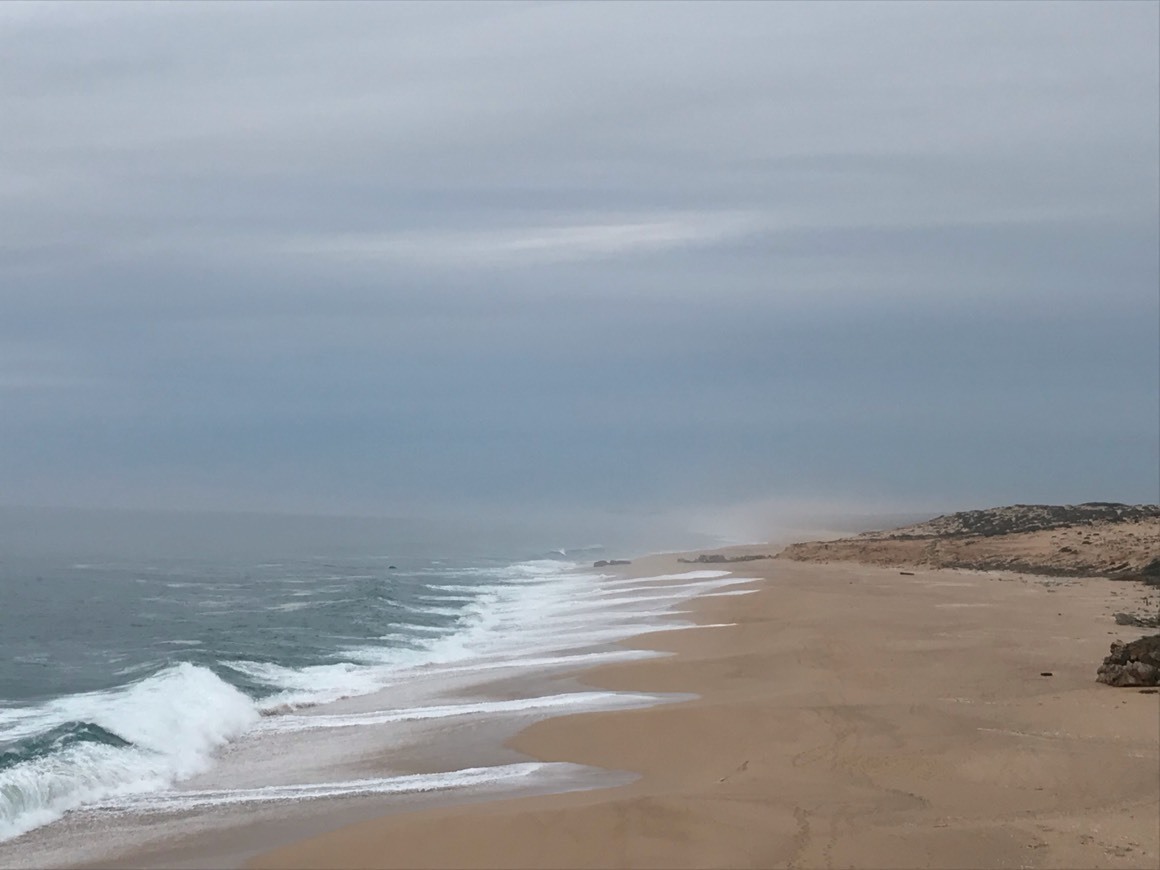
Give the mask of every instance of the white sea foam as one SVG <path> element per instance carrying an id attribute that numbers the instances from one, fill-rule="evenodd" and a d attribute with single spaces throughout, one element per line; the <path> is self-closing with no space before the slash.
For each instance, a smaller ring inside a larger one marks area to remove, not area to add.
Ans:
<path id="1" fill-rule="evenodd" d="M 470 593 L 473 595 L 481 592 L 494 590 L 496 587 L 492 586 L 474 585 L 444 584 L 446 585 L 431 585 L 427 587 L 431 589 L 456 593 Z"/>
<path id="2" fill-rule="evenodd" d="M 685 572 L 658 575 L 642 578 L 629 579 L 621 582 L 661 581 L 676 580 L 688 581 L 719 578 L 729 576 L 732 572 L 725 570 L 697 570 Z"/>
<path id="3" fill-rule="evenodd" d="M 106 797 L 156 790 L 207 769 L 213 750 L 254 725 L 260 718 L 253 701 L 206 669 L 181 663 L 121 689 L 62 697 L 36 708 L 10 712 L 2 721 L 5 739 L 19 739 L 73 723 L 92 723 L 128 743 L 75 742 L 61 750 L 22 761 L 0 771 L 0 839 L 7 839 L 59 817 L 66 811 Z"/>
<path id="4" fill-rule="evenodd" d="M 148 811 L 243 802 L 311 799 L 315 797 L 428 790 L 530 775 L 549 766 L 510 766 L 431 775 L 245 789 L 182 791 L 173 785 L 208 768 L 216 749 L 245 732 L 289 732 L 377 725 L 472 715 L 517 715 L 637 706 L 659 702 L 655 695 L 585 692 L 511 700 L 424 704 L 380 710 L 328 714 L 315 705 L 374 692 L 427 677 L 477 681 L 506 670 L 552 672 L 664 655 L 655 651 L 608 648 L 609 643 L 643 632 L 689 627 L 670 618 L 681 603 L 706 594 L 743 594 L 728 588 L 752 581 L 716 569 L 633 578 L 578 571 L 579 565 L 561 560 L 539 560 L 505 568 L 477 568 L 439 574 L 463 580 L 429 587 L 434 594 L 417 595 L 415 612 L 454 618 L 444 627 L 414 626 L 405 646 L 361 646 L 339 651 L 344 661 L 298 668 L 265 662 L 239 660 L 223 663 L 247 679 L 269 687 L 269 694 L 256 703 L 205 668 L 182 663 L 121 689 L 62 698 L 34 708 L 0 710 L 0 740 L 18 740 L 72 722 L 91 722 L 128 742 L 127 746 L 85 741 L 0 771 L 0 839 L 8 838 L 83 805 Z M 197 605 L 231 609 L 233 601 L 202 599 Z M 310 705 L 310 714 L 286 712 Z"/>
<path id="5" fill-rule="evenodd" d="M 649 706 L 666 700 L 665 696 L 641 693 L 617 692 L 576 692 L 507 700 L 490 700 L 441 705 L 421 706 L 354 714 L 287 715 L 264 720 L 258 727 L 264 730 L 283 731 L 301 731 L 332 728 L 345 728 L 476 715 L 528 714 L 552 710 L 582 711 L 628 709 Z"/>
<path id="6" fill-rule="evenodd" d="M 275 605 L 267 609 L 278 612 L 290 612 L 307 609 L 315 608 L 324 605 L 314 602 L 287 602 Z"/>
<path id="7" fill-rule="evenodd" d="M 257 706 L 263 713 L 297 706 L 327 703 L 341 698 L 371 693 L 382 688 L 384 684 L 384 675 L 381 669 L 373 668 L 354 662 L 341 662 L 330 665 L 320 665 L 296 668 L 270 663 L 243 661 L 227 662 L 229 668 L 258 681 L 280 689 L 261 699 Z M 418 660 L 423 653 L 399 649 L 388 650 L 391 659 L 396 663 L 404 661 L 408 655 Z"/>
<path id="8" fill-rule="evenodd" d="M 510 669 L 543 671 L 580 669 L 591 667 L 598 664 L 633 661 L 666 656 L 667 653 L 649 650 L 624 649 L 588 653 L 566 654 L 551 656 L 535 656 L 518 659 L 494 659 L 440 668 L 439 674 L 455 675 L 467 673 Z"/>
<path id="9" fill-rule="evenodd" d="M 555 768 L 572 769 L 573 765 L 534 762 L 472 768 L 440 773 L 420 774 L 331 782 L 268 786 L 248 789 L 169 790 L 148 794 L 139 794 L 107 800 L 90 806 L 91 811 L 159 813 L 251 803 L 281 802 L 378 794 L 407 794 L 485 785 L 492 786 L 533 777 Z"/>

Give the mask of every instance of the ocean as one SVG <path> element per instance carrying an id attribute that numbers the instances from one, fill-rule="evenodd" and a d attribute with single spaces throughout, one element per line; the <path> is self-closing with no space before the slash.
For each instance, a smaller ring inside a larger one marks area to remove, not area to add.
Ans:
<path id="1" fill-rule="evenodd" d="M 642 631 L 681 626 L 672 609 L 691 598 L 733 583 L 723 571 L 692 571 L 660 578 L 633 579 L 591 568 L 595 559 L 709 543 L 690 534 L 609 523 L 606 543 L 576 542 L 545 530 L 412 520 L 356 520 L 242 516 L 191 516 L 2 509 L 0 513 L 0 863 L 10 866 L 76 861 L 101 848 L 91 833 L 119 819 L 123 838 L 143 816 L 180 820 L 217 811 L 306 804 L 312 801 L 467 790 L 583 787 L 592 777 L 571 765 L 550 765 L 490 752 L 418 761 L 428 743 L 456 723 L 520 723 L 554 713 L 639 706 L 673 699 L 534 681 L 597 663 L 650 655 L 614 643 Z"/>

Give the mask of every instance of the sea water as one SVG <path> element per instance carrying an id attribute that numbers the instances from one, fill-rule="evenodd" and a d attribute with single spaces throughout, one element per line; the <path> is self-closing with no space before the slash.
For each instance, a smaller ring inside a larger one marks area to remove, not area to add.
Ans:
<path id="1" fill-rule="evenodd" d="M 443 523 L 252 518 L 201 518 L 4 511 L 0 515 L 0 718 L 0 856 L 25 834 L 70 814 L 191 812 L 207 808 L 369 795 L 390 795 L 531 781 L 570 768 L 525 761 L 416 774 L 360 775 L 354 761 L 373 752 L 384 755 L 422 724 L 636 706 L 664 700 L 648 695 L 577 690 L 507 698 L 480 697 L 469 688 L 512 673 L 546 673 L 648 654 L 608 645 L 636 633 L 679 624 L 660 619 L 676 604 L 731 584 L 722 571 L 696 571 L 644 580 L 599 573 L 590 564 L 610 552 L 606 545 L 543 547 L 518 534 Z"/>

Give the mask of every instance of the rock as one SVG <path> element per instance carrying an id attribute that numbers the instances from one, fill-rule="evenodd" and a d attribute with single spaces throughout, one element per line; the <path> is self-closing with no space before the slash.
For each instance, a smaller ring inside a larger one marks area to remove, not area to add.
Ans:
<path id="1" fill-rule="evenodd" d="M 1111 645 L 1109 654 L 1098 669 L 1096 680 L 1114 686 L 1153 686 L 1160 685 L 1160 634 L 1144 637 L 1126 644 L 1120 641 L 1114 641 Z"/>
<path id="2" fill-rule="evenodd" d="M 593 567 L 597 568 L 610 566 L 625 565 L 631 564 L 631 560 L 613 559 L 611 560 L 599 560 L 593 563 Z"/>
<path id="3" fill-rule="evenodd" d="M 1156 587 L 1160 587 L 1160 557 L 1156 557 L 1142 569 L 1140 576 L 1142 582 L 1146 585 Z"/>
<path id="4" fill-rule="evenodd" d="M 1114 613 L 1114 621 L 1119 625 L 1149 628 L 1160 627 L 1160 617 L 1142 616 L 1121 612 Z"/>

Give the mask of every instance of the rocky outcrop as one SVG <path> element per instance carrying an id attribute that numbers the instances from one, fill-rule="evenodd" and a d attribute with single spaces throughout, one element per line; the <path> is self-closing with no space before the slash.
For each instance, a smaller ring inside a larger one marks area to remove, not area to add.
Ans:
<path id="1" fill-rule="evenodd" d="M 1119 625 L 1148 628 L 1155 628 L 1160 627 L 1160 616 L 1144 616 L 1123 612 L 1116 612 L 1113 616 L 1115 622 Z"/>
<path id="2" fill-rule="evenodd" d="M 1130 570 L 1127 565 L 1121 570 L 1115 572 L 1110 579 L 1119 580 L 1126 580 L 1139 582 L 1149 586 L 1160 588 L 1160 557 L 1157 557 L 1137 572 Z"/>
<path id="3" fill-rule="evenodd" d="M 1096 680 L 1116 687 L 1157 686 L 1160 682 L 1160 634 L 1144 637 L 1126 644 L 1118 640 L 1111 644 L 1110 652 L 1098 669 Z"/>
<path id="4" fill-rule="evenodd" d="M 1160 505 L 1133 505 L 1105 502 L 1094 502 L 1075 505 L 1015 505 L 959 512 L 887 532 L 867 532 L 862 537 L 923 538 L 974 536 L 986 537 L 1024 533 L 1100 523 L 1140 522 L 1160 517 Z"/>
<path id="5" fill-rule="evenodd" d="M 630 560 L 613 559 L 611 560 L 599 560 L 593 563 L 593 568 L 598 568 L 610 566 L 628 565 L 632 563 Z"/>
<path id="6" fill-rule="evenodd" d="M 1068 577 L 1101 576 L 1116 580 L 1133 580 L 1160 587 L 1160 506 L 1089 503 L 1080 505 L 1019 505 L 956 513 L 890 531 L 865 532 L 854 537 L 789 545 L 778 557 L 806 561 L 852 561 L 891 567 L 951 568 L 1030 573 Z"/>

